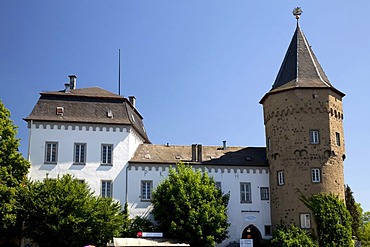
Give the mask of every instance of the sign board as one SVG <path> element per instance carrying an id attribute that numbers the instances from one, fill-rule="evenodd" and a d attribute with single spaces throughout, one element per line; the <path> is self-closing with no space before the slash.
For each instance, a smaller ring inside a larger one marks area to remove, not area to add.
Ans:
<path id="1" fill-rule="evenodd" d="M 248 222 L 253 222 L 257 221 L 257 217 L 254 215 L 245 215 L 245 221 Z"/>
<path id="2" fill-rule="evenodd" d="M 240 239 L 240 247 L 253 247 L 253 239 Z"/>
<path id="3" fill-rule="evenodd" d="M 163 237 L 163 233 L 161 232 L 142 232 L 142 237 L 157 238 L 155 237 L 161 238 Z"/>

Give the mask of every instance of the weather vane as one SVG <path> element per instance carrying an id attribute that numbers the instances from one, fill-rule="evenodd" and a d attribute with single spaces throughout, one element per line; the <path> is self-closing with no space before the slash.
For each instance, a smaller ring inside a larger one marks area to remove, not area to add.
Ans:
<path id="1" fill-rule="evenodd" d="M 303 12 L 301 8 L 302 7 L 297 7 L 293 9 L 293 12 L 292 12 L 295 17 L 296 17 L 297 21 L 299 21 L 297 20 L 301 17 L 300 16 Z"/>

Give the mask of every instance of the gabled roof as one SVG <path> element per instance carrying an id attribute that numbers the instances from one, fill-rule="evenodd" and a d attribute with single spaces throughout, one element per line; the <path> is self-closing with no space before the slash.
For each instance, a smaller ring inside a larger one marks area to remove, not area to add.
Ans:
<path id="1" fill-rule="evenodd" d="M 181 161 L 188 163 L 193 163 L 205 165 L 241 166 L 267 167 L 268 163 L 266 159 L 266 149 L 262 147 L 234 147 L 230 146 L 225 149 L 220 146 L 202 146 L 202 162 L 193 161 L 192 156 L 192 146 L 169 145 L 140 144 L 134 155 L 130 161 L 130 163 L 166 164 L 175 164 Z"/>
<path id="2" fill-rule="evenodd" d="M 281 66 L 271 90 L 267 93 L 261 101 L 262 104 L 265 97 L 269 94 L 281 91 L 297 88 L 328 88 L 338 93 L 342 96 L 344 96 L 344 94 L 332 86 L 314 53 L 305 36 L 298 23 L 296 29 L 289 46 Z"/>
<path id="3" fill-rule="evenodd" d="M 92 88 L 73 89 L 66 91 L 42 92 L 40 97 L 29 116 L 23 120 L 28 121 L 63 122 L 76 123 L 106 124 L 109 125 L 131 125 L 146 142 L 150 143 L 149 139 L 145 131 L 141 115 L 126 98 L 97 87 L 90 87 Z M 63 108 L 63 114 L 56 114 L 58 106 Z M 109 111 L 111 113 L 111 117 L 107 116 Z"/>

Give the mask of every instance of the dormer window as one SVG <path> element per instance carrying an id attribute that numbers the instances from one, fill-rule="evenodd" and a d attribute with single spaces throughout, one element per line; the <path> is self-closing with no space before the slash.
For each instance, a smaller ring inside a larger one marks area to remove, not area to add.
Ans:
<path id="1" fill-rule="evenodd" d="M 107 113 L 107 117 L 109 118 L 113 118 L 113 115 L 112 110 L 108 110 Z"/>
<path id="2" fill-rule="evenodd" d="M 63 116 L 64 110 L 64 108 L 62 107 L 57 107 L 56 110 L 56 114 L 62 116 Z"/>

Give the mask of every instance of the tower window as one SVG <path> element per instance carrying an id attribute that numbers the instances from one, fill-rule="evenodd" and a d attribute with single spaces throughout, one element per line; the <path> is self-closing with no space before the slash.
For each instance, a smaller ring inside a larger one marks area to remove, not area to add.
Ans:
<path id="1" fill-rule="evenodd" d="M 270 151 L 271 149 L 271 140 L 269 136 L 266 141 L 267 143 L 267 150 Z"/>
<path id="2" fill-rule="evenodd" d="M 284 171 L 278 171 L 277 175 L 278 179 L 278 185 L 284 185 L 285 183 Z"/>
<path id="3" fill-rule="evenodd" d="M 312 182 L 316 183 L 321 182 L 320 173 L 320 169 L 318 168 L 314 168 L 312 169 L 311 170 L 311 176 Z"/>
<path id="4" fill-rule="evenodd" d="M 336 132 L 335 134 L 336 138 L 336 142 L 337 146 L 340 146 L 340 133 Z"/>
<path id="5" fill-rule="evenodd" d="M 310 143 L 313 144 L 319 144 L 319 131 L 317 130 L 310 130 L 309 133 L 310 139 Z"/>
<path id="6" fill-rule="evenodd" d="M 304 229 L 308 229 L 311 228 L 310 219 L 310 214 L 300 214 L 300 227 Z"/>

